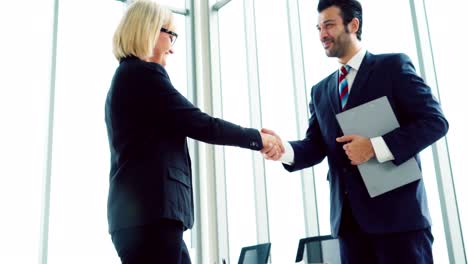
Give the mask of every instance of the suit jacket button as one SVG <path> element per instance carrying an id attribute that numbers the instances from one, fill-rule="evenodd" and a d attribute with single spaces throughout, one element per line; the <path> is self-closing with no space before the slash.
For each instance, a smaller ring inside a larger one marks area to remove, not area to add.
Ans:
<path id="1" fill-rule="evenodd" d="M 342 171 L 343 173 L 347 173 L 348 171 L 348 169 L 347 168 L 343 168 Z"/>
<path id="2" fill-rule="evenodd" d="M 252 147 L 258 147 L 258 146 L 257 142 L 251 142 L 250 145 Z"/>

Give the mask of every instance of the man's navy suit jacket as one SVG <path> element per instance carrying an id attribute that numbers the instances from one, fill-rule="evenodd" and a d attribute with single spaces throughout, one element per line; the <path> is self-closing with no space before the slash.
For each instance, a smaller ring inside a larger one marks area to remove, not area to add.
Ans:
<path id="1" fill-rule="evenodd" d="M 105 115 L 111 155 L 110 182 L 108 200 L 108 215 L 109 231 L 112 232 L 119 229 L 157 223 L 161 218 L 181 221 L 185 228 L 192 228 L 194 218 L 191 163 L 187 146 L 187 137 L 213 144 L 237 146 L 259 151 L 263 146 L 260 134 L 256 129 L 244 128 L 220 119 L 214 118 L 202 112 L 177 91 L 172 85 L 166 71 L 161 65 L 143 61 L 135 57 L 130 57 L 122 60 L 116 71 L 106 100 Z"/>
<path id="2" fill-rule="evenodd" d="M 305 139 L 291 142 L 295 158 L 293 166 L 284 165 L 289 172 L 299 170 L 318 164 L 327 156 L 329 167 L 327 178 L 329 180 L 331 205 L 330 216 L 332 234 L 337 236 L 339 231 L 344 198 L 347 194 L 354 218 L 365 232 L 377 234 L 415 230 L 429 227 L 431 223 L 423 180 L 419 180 L 376 197 L 370 198 L 357 167 L 352 165 L 343 150 L 342 143 L 337 143 L 336 138 L 343 135 L 335 116 L 342 111 L 339 103 L 338 90 L 338 72 L 332 74 L 314 86 L 311 92 L 309 127 L 306 133 Z M 403 54 L 391 54 L 373 55 L 367 52 L 358 71 L 350 92 L 346 108 L 349 109 L 386 95 L 398 120 L 400 127 L 384 135 L 383 138 L 394 157 L 393 163 L 398 165 L 415 156 L 421 167 L 418 153 L 446 134 L 449 125 L 444 117 L 439 104 L 433 96 L 430 89 L 416 73 L 409 57 Z"/>

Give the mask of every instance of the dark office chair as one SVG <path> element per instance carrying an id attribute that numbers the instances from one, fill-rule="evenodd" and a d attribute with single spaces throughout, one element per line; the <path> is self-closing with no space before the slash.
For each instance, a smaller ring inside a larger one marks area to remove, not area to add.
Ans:
<path id="1" fill-rule="evenodd" d="M 270 253 L 271 243 L 263 243 L 265 244 L 261 244 L 242 248 L 238 264 L 263 264 L 267 263 L 268 259 Z"/>
<path id="2" fill-rule="evenodd" d="M 299 244 L 295 262 L 302 262 L 305 252 L 306 256 L 306 263 L 318 263 L 337 264 L 341 263 L 339 242 L 337 238 L 328 235 L 326 236 L 320 236 L 314 237 L 304 238 L 299 241 Z"/>

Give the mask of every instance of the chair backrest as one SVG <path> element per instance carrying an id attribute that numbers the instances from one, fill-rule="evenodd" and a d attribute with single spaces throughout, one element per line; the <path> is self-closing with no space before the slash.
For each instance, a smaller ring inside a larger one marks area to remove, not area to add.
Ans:
<path id="1" fill-rule="evenodd" d="M 339 264 L 341 263 L 339 242 L 337 238 L 328 235 L 326 236 L 320 236 L 314 237 L 304 238 L 300 240 L 296 256 L 296 262 L 301 262 L 306 254 L 306 263 L 318 263 Z"/>
<path id="2" fill-rule="evenodd" d="M 260 244 L 252 246 L 250 246 L 242 248 L 238 263 L 241 264 L 263 264 L 267 263 L 268 259 L 270 253 L 271 243 L 263 243 L 265 244 Z"/>

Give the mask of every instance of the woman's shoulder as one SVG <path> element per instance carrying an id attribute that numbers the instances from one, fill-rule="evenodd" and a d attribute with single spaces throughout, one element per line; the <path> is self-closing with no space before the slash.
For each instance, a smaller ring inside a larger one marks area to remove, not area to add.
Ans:
<path id="1" fill-rule="evenodd" d="M 144 61 L 137 57 L 133 56 L 130 56 L 125 58 L 121 59 L 120 63 L 119 68 L 120 69 L 126 72 L 131 72 L 137 74 L 157 74 L 161 75 L 165 77 L 169 77 L 166 71 L 162 65 L 156 63 Z"/>
<path id="2" fill-rule="evenodd" d="M 119 65 L 114 75 L 113 80 L 114 82 L 126 87 L 132 87 L 133 90 L 136 84 L 141 89 L 146 87 L 154 89 L 154 87 L 169 87 L 171 83 L 170 79 L 164 67 L 158 64 L 144 61 L 140 59 L 135 57 L 136 58 L 125 58 L 121 60 Z"/>

